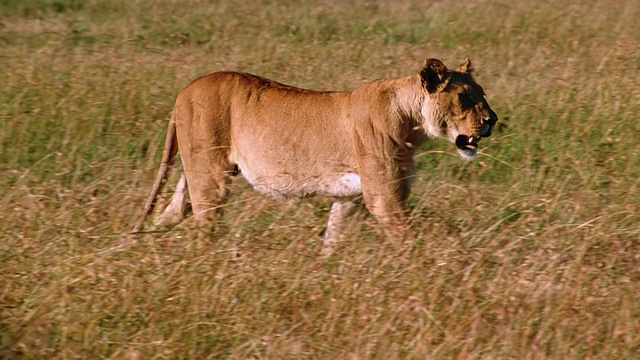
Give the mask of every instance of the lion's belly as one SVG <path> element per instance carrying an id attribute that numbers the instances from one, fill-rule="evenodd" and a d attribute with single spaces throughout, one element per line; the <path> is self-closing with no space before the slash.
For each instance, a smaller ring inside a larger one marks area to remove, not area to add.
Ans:
<path id="1" fill-rule="evenodd" d="M 345 172 L 312 176 L 282 172 L 277 173 L 277 175 L 264 175 L 253 173 L 243 166 L 239 166 L 242 174 L 254 189 L 262 193 L 270 195 L 277 198 L 290 198 L 316 196 L 339 197 L 354 197 L 362 194 L 362 190 L 360 178 L 357 174 L 350 172 Z"/>
<path id="2" fill-rule="evenodd" d="M 360 177 L 354 173 L 347 173 L 334 177 L 328 177 L 322 181 L 321 181 L 316 184 L 319 189 L 317 195 L 337 197 L 351 197 L 360 195 L 362 192 Z"/>
<path id="3" fill-rule="evenodd" d="M 351 148 L 347 138 L 336 136 L 321 137 L 322 141 L 306 133 L 296 137 L 277 131 L 278 136 L 271 136 L 258 133 L 239 134 L 233 143 L 230 153 L 230 161 L 238 166 L 242 174 L 257 191 L 279 198 L 290 198 L 315 196 L 342 197 L 354 197 L 362 194 L 360 177 L 355 171 L 355 162 L 351 157 Z M 264 151 L 255 151 L 256 148 Z M 321 132 L 317 130 L 314 134 Z"/>

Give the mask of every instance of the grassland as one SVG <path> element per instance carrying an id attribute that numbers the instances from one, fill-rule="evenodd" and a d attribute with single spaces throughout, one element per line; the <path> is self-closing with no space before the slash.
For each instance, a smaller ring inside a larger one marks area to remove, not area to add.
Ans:
<path id="1" fill-rule="evenodd" d="M 299 359 L 522 358 L 640 359 L 640 22 L 640 3 L 632 0 L 502 1 L 261 1 L 249 2 L 182 0 L 146 1 L 0 0 L 0 339 L 0 359 Z M 426 57 L 438 57 L 453 67 L 470 56 L 494 110 L 502 117 L 499 131 L 482 148 L 484 155 L 472 163 L 459 160 L 452 145 L 438 140 L 423 147 L 411 202 L 413 246 L 410 252 L 399 252 L 370 218 L 325 261 L 317 257 L 329 203 L 321 199 L 281 203 L 255 194 L 242 179 L 235 180 L 225 218 L 229 230 L 206 241 L 195 239 L 187 228 L 141 235 L 129 235 L 157 169 L 169 113 L 177 92 L 195 77 L 218 70 L 248 71 L 305 88 L 347 90 L 373 79 L 413 75 Z"/>

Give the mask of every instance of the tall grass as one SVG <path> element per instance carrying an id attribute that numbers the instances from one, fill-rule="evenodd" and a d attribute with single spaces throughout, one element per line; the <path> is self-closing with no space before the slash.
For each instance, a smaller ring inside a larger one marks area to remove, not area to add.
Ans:
<path id="1" fill-rule="evenodd" d="M 186 358 L 571 358 L 628 359 L 640 357 L 640 100 L 638 96 L 640 65 L 640 4 L 630 0 L 513 2 L 329 1 L 148 1 L 0 0 L 0 288 L 0 358 L 113 358 L 117 359 Z M 193 78 L 217 70 L 248 71 L 305 88 L 347 90 L 372 80 L 414 74 L 427 57 L 438 57 L 451 67 L 471 56 L 477 75 L 501 121 L 496 135 L 481 144 L 484 155 L 474 162 L 459 161 L 451 144 L 436 140 L 422 148 L 411 202 L 413 243 L 410 251 L 399 251 L 370 217 L 327 261 L 317 257 L 329 202 L 319 199 L 283 203 L 255 194 L 241 178 L 234 182 L 225 217 L 228 231 L 199 240 L 184 226 L 162 233 L 129 235 L 157 169 L 169 113 L 177 93 Z"/>

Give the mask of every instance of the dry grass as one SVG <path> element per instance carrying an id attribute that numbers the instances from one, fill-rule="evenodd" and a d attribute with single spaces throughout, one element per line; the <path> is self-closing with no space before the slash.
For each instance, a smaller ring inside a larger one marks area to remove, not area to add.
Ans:
<path id="1" fill-rule="evenodd" d="M 638 74 L 640 70 L 640 4 L 633 0 L 510 2 L 483 0 L 460 2 L 357 1 L 273 2 L 190 1 L 0 0 L 0 190 L 0 359 L 84 358 L 143 359 L 205 358 L 262 359 L 538 358 L 632 359 L 640 357 L 640 105 Z M 229 231 L 206 242 L 193 239 L 187 229 L 134 236 L 127 234 L 140 212 L 156 168 L 170 109 L 178 91 L 196 76 L 222 69 L 249 71 L 292 84 L 319 89 L 350 89 L 375 78 L 404 76 L 415 72 L 425 57 L 437 57 L 454 66 L 468 56 L 474 60 L 478 77 L 504 126 L 483 148 L 486 155 L 471 163 L 459 161 L 450 143 L 434 142 L 424 147 L 412 198 L 414 243 L 410 252 L 398 251 L 371 218 L 326 261 L 317 256 L 329 204 L 321 199 L 284 203 L 260 197 L 238 179 L 225 218 Z"/>

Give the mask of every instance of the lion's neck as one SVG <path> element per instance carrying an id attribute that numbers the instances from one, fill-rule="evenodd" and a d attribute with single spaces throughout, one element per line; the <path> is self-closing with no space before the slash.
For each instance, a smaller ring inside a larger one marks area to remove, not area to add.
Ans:
<path id="1" fill-rule="evenodd" d="M 422 86 L 419 75 L 393 80 L 396 81 L 394 101 L 392 105 L 393 111 L 399 115 L 399 120 L 403 122 L 403 126 L 406 130 L 406 138 L 411 140 L 414 145 L 418 146 L 431 136 L 425 126 L 424 105 L 428 105 L 427 98 Z"/>
<path id="2" fill-rule="evenodd" d="M 398 111 L 411 119 L 418 120 L 421 115 L 422 104 L 425 96 L 421 88 L 421 84 L 418 76 L 412 76 L 393 80 L 397 83 L 395 87 L 396 88 L 395 105 Z"/>

